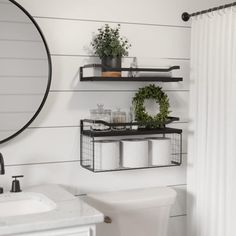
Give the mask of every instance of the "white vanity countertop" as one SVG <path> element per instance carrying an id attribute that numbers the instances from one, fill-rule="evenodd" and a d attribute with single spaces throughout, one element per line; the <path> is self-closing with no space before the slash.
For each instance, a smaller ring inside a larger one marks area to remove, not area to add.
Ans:
<path id="1" fill-rule="evenodd" d="M 20 216 L 15 216 L 0 218 L 0 236 L 12 235 L 17 233 L 23 233 L 35 231 L 77 226 L 90 225 L 103 222 L 104 218 L 103 214 L 87 204 L 79 198 L 74 196 L 70 193 L 65 190 L 61 187 L 57 185 L 43 185 L 30 188 L 23 191 L 28 192 L 42 193 L 57 204 L 57 206 L 54 210 L 47 212 L 43 213 L 26 215 Z"/>

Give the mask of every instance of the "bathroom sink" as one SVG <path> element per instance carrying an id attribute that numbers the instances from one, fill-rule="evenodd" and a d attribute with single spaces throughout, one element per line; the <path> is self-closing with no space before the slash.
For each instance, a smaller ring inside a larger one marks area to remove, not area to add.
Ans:
<path id="1" fill-rule="evenodd" d="M 33 193 L 29 192 L 25 193 L 23 192 L 21 193 L 9 193 L 0 195 L 0 217 L 18 216 L 23 215 L 35 214 L 47 212 L 54 210 L 56 207 L 56 203 L 51 200 L 44 195 L 39 193 Z"/>

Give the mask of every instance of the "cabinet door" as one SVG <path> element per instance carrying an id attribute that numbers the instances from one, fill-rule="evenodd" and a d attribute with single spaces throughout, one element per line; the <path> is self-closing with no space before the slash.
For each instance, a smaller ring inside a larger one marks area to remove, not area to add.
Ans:
<path id="1" fill-rule="evenodd" d="M 64 228 L 53 230 L 45 231 L 23 234 L 15 234 L 15 236 L 52 236 L 96 236 L 95 233 L 95 226 L 87 226 L 85 227 L 78 227 L 68 228 Z"/>

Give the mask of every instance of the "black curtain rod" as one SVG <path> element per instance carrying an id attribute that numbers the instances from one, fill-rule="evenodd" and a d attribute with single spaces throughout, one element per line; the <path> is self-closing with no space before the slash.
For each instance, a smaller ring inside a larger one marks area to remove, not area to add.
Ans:
<path id="1" fill-rule="evenodd" d="M 182 20 L 184 21 L 188 21 L 191 17 L 207 13 L 212 12 L 223 9 L 231 7 L 236 6 L 236 2 L 234 2 L 229 4 L 218 6 L 220 7 L 216 7 L 209 9 L 197 12 L 190 14 L 186 12 L 185 11 L 182 15 Z"/>

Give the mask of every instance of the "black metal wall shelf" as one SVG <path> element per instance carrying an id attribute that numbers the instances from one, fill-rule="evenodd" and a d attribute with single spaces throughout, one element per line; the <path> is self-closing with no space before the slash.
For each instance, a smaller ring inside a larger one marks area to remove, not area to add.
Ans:
<path id="1" fill-rule="evenodd" d="M 143 125 L 137 122 L 127 123 L 110 123 L 100 120 L 95 120 L 85 119 L 81 121 L 80 125 L 81 129 L 81 134 L 89 136 L 99 137 L 120 136 L 141 135 L 148 135 L 157 134 L 172 133 L 174 132 L 182 134 L 182 130 L 179 129 L 167 128 L 166 127 L 153 129 L 154 128 L 139 128 L 136 130 L 131 129 L 127 128 L 123 130 L 113 130 L 112 127 L 121 126 L 131 127 L 134 126 L 141 126 Z M 102 130 L 97 131 L 90 128 L 92 124 L 101 124 L 107 127 L 110 127 L 110 129 L 104 131 Z M 179 117 L 168 117 L 168 119 L 165 123 L 165 125 L 169 124 L 175 121 L 179 121 Z M 86 128 L 85 123 L 89 124 L 87 131 Z"/>
<path id="2" fill-rule="evenodd" d="M 108 123 L 103 121 L 86 119 L 81 121 L 81 138 L 80 142 L 81 160 L 81 166 L 91 171 L 96 173 L 103 172 L 118 171 L 131 170 L 143 169 L 154 168 L 169 167 L 180 166 L 182 163 L 182 129 L 166 128 L 168 127 L 151 129 L 143 128 L 139 128 L 135 130 L 130 127 L 135 126 L 139 123 Z M 102 141 L 111 140 L 111 136 L 113 140 L 123 140 L 127 135 L 131 140 L 130 136 L 134 136 L 134 140 L 137 136 L 140 137 L 157 137 L 161 138 L 165 137 L 171 139 L 171 147 L 172 151 L 170 164 L 166 165 L 153 165 L 149 164 L 146 166 L 135 168 L 131 168 L 122 166 L 122 158 L 120 157 L 121 163 L 118 168 L 112 169 L 105 169 L 98 167 L 96 153 L 97 153 L 95 144 L 98 140 Z M 98 124 L 105 125 L 109 130 L 93 130 L 93 124 Z M 124 130 L 113 130 L 114 127 L 121 126 L 126 127 Z M 180 120 L 175 117 L 171 117 L 171 121 Z"/>
<path id="3" fill-rule="evenodd" d="M 80 81 L 98 81 L 103 82 L 107 81 L 114 82 L 161 82 L 178 82 L 183 81 L 183 78 L 179 77 L 154 76 L 131 77 L 112 77 L 92 76 L 84 76 L 84 69 L 91 68 L 103 68 L 107 70 L 111 69 L 103 66 L 99 64 L 90 64 L 82 67 L 80 67 Z M 171 66 L 173 67 L 165 68 L 112 68 L 112 71 L 119 71 L 138 72 L 169 72 L 173 70 L 177 70 L 180 69 L 180 66 Z"/>
<path id="4" fill-rule="evenodd" d="M 106 81 L 113 82 L 178 82 L 183 81 L 183 78 L 175 77 L 101 77 L 95 76 L 93 77 L 85 77 L 81 78 L 81 81 L 89 81 L 106 82 Z"/>
<path id="5" fill-rule="evenodd" d="M 83 135 L 89 136 L 100 137 L 104 137 L 125 136 L 144 135 L 163 134 L 169 134 L 174 132 L 180 134 L 182 133 L 182 130 L 178 129 L 170 128 L 166 128 L 150 129 L 140 128 L 137 130 L 127 130 L 129 129 L 123 130 L 111 130 L 101 131 L 85 130 L 83 131 Z"/>
<path id="6" fill-rule="evenodd" d="M 92 168 L 91 165 L 82 164 L 84 163 L 82 162 L 81 161 L 81 166 L 86 169 L 95 173 L 113 172 L 122 171 L 128 171 L 139 170 L 150 169 L 159 168 L 174 167 L 179 166 L 183 163 L 179 163 L 172 161 L 172 164 L 167 165 L 155 166 L 151 166 L 151 165 L 149 166 L 137 168 L 131 168 L 119 167 L 119 169 L 111 169 L 107 170 L 97 169 Z"/>

